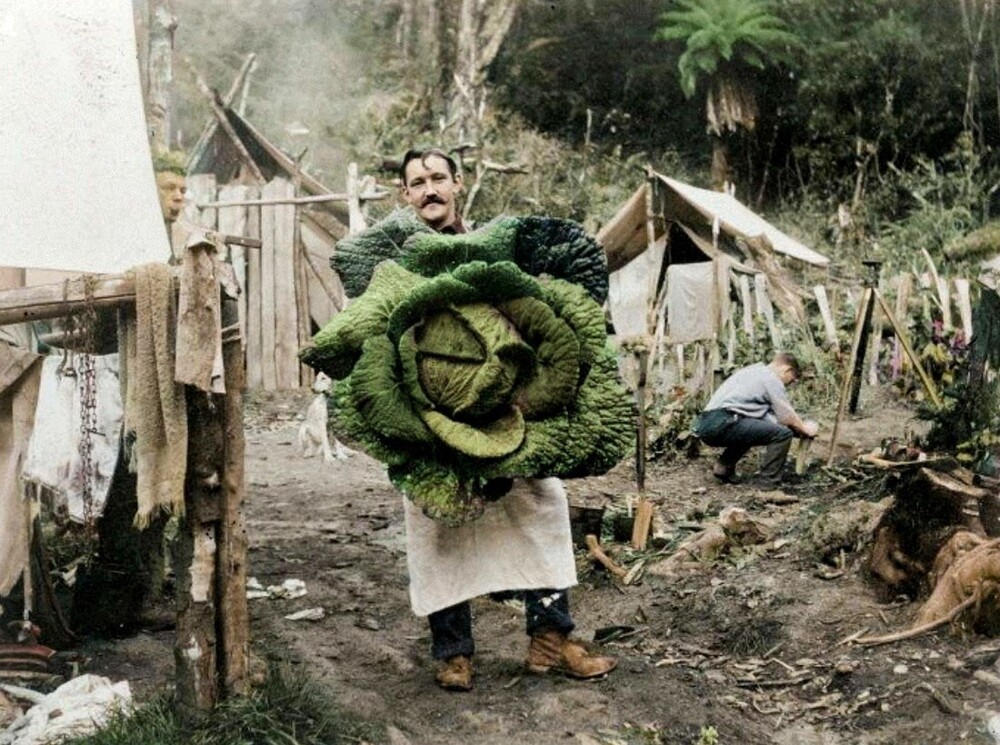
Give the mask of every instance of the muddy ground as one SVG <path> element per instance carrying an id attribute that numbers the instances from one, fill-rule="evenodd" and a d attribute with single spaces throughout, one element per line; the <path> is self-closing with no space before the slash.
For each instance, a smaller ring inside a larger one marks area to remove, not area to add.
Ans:
<path id="1" fill-rule="evenodd" d="M 636 585 L 621 586 L 579 551 L 580 583 L 570 596 L 580 637 L 590 641 L 598 630 L 624 626 L 604 647 L 620 658 L 620 667 L 606 679 L 590 683 L 526 674 L 521 665 L 527 646 L 521 611 L 513 604 L 480 599 L 474 604 L 477 645 L 475 690 L 467 694 L 442 692 L 434 684 L 427 625 L 409 609 L 401 503 L 378 463 L 361 454 L 330 464 L 300 457 L 296 430 L 311 396 L 301 393 L 251 399 L 247 409 L 247 514 L 251 540 L 250 573 L 264 586 L 303 579 L 308 594 L 295 600 L 251 600 L 252 633 L 279 654 L 319 676 L 346 710 L 385 726 L 384 742 L 443 745 L 509 743 L 549 744 L 698 743 L 704 728 L 714 727 L 722 744 L 839 745 L 894 743 L 993 743 L 985 721 L 1000 709 L 1000 688 L 972 677 L 977 670 L 995 671 L 1000 642 L 943 631 L 914 640 L 866 649 L 844 641 L 860 633 L 881 634 L 908 627 L 918 605 L 906 598 L 881 596 L 863 576 L 858 527 L 882 496 L 880 474 L 842 467 L 833 475 L 814 467 L 807 482 L 787 487 L 785 498 L 713 481 L 708 457 L 651 464 L 646 485 L 659 510 L 657 526 L 664 552 L 728 505 L 740 505 L 772 527 L 772 542 L 671 578 L 644 574 Z M 161 632 L 91 646 L 91 669 L 117 679 L 129 678 L 141 696 L 169 683 L 172 634 Z M 862 401 L 862 417 L 847 423 L 843 438 L 867 449 L 914 426 L 911 409 L 888 398 Z M 615 508 L 634 487 L 633 465 L 625 462 L 609 475 L 566 483 L 573 504 Z M 623 564 L 661 559 L 653 549 L 638 556 L 611 542 L 610 551 Z M 322 607 L 322 620 L 285 620 L 286 614 Z"/>

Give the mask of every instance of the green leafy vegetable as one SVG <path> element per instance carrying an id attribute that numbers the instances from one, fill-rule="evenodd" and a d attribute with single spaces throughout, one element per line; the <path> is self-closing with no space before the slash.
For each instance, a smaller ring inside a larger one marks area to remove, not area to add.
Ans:
<path id="1" fill-rule="evenodd" d="M 304 361 L 338 380 L 331 403 L 340 422 L 365 450 L 388 465 L 391 480 L 431 517 L 455 526 L 482 513 L 487 483 L 497 478 L 584 475 L 604 472 L 618 462 L 631 448 L 634 414 L 629 396 L 618 380 L 615 353 L 607 345 L 603 309 L 608 285 L 602 249 L 575 224 L 547 218 L 502 218 L 471 234 L 443 235 L 417 230 L 399 242 L 407 224 L 396 213 L 388 222 L 353 238 L 335 265 L 363 245 L 371 252 L 358 266 L 347 269 L 352 287 L 365 290 L 324 328 L 302 354 Z M 371 256 L 385 257 L 374 265 Z"/>

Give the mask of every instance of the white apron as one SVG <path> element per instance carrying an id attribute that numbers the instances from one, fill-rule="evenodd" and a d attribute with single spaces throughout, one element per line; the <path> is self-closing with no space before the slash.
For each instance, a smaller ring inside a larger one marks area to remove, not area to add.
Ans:
<path id="1" fill-rule="evenodd" d="M 451 528 L 428 518 L 407 498 L 403 496 L 406 530 L 411 604 L 416 615 L 423 616 L 481 595 L 508 590 L 567 588 L 577 583 L 567 498 L 561 481 L 557 478 L 515 479 L 511 491 L 496 502 L 487 503 L 484 515 L 459 527 Z"/>

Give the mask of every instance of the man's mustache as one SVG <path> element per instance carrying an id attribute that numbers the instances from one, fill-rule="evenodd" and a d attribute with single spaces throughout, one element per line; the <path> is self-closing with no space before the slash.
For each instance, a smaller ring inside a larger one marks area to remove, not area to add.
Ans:
<path id="1" fill-rule="evenodd" d="M 439 204 L 443 205 L 446 204 L 445 200 L 438 195 L 432 194 L 427 196 L 421 201 L 420 206 L 424 207 L 430 204 Z"/>

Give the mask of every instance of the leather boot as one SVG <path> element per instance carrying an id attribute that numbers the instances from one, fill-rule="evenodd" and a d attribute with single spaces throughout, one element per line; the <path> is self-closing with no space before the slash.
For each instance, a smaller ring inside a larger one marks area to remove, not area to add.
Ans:
<path id="1" fill-rule="evenodd" d="M 473 686 L 472 678 L 473 674 L 471 660 L 468 656 L 458 655 L 448 659 L 436 675 L 436 680 L 439 686 L 446 690 L 459 691 L 470 691 Z"/>
<path id="2" fill-rule="evenodd" d="M 566 634 L 556 631 L 548 631 L 531 638 L 527 661 L 528 670 L 534 673 L 558 672 L 573 678 L 582 679 L 594 678 L 607 674 L 617 666 L 617 658 L 592 655 L 583 645 L 568 638 Z"/>

